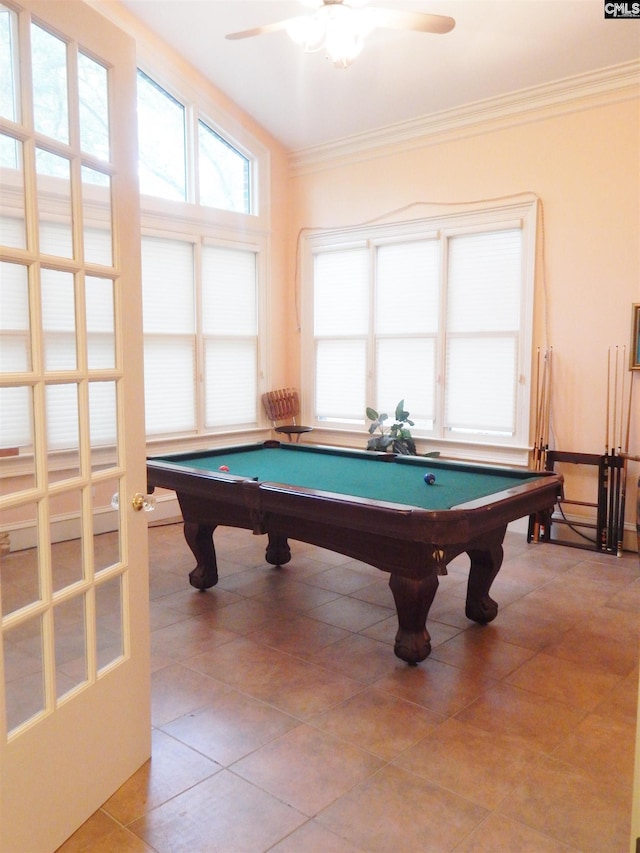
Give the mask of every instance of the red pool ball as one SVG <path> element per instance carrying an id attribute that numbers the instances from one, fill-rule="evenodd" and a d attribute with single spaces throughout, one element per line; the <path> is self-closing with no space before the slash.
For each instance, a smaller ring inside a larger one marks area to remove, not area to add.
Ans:
<path id="1" fill-rule="evenodd" d="M 226 465 L 220 465 L 218 470 L 222 472 L 229 472 L 229 467 Z"/>

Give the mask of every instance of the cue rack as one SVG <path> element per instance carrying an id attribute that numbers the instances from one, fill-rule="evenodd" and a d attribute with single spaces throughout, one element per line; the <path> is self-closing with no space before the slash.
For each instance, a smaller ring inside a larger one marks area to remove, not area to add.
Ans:
<path id="1" fill-rule="evenodd" d="M 595 454 L 553 450 L 548 447 L 550 403 L 551 362 L 552 350 L 547 350 L 543 355 L 538 350 L 538 368 L 536 388 L 536 441 L 533 452 L 533 466 L 535 470 L 554 471 L 557 463 L 592 466 L 597 468 L 597 496 L 594 502 L 570 500 L 563 495 L 557 501 L 558 515 L 551 511 L 530 517 L 527 542 L 547 542 L 622 556 L 626 497 L 627 471 L 634 378 L 634 371 L 626 369 L 626 347 L 616 346 L 614 350 L 609 348 L 607 358 L 607 372 L 605 446 L 603 454 Z M 578 521 L 566 518 L 564 504 L 593 508 L 595 512 L 595 521 Z M 571 541 L 550 537 L 553 524 L 565 525 L 575 533 L 580 541 Z"/>

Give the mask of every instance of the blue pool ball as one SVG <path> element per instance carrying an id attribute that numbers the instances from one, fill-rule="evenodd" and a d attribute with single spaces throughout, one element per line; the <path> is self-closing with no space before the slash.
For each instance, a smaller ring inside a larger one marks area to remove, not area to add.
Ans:
<path id="1" fill-rule="evenodd" d="M 424 479 L 425 483 L 429 485 L 433 485 L 435 483 L 436 479 L 434 474 L 432 473 L 428 473 L 424 475 Z"/>

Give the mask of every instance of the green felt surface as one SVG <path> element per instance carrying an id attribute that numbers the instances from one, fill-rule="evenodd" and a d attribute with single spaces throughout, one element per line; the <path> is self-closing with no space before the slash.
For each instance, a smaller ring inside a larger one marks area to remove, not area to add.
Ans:
<path id="1" fill-rule="evenodd" d="M 373 453 L 355 457 L 344 454 L 284 445 L 280 448 L 259 448 L 235 452 L 231 449 L 208 454 L 184 457 L 164 457 L 165 461 L 191 468 L 217 472 L 220 465 L 228 464 L 230 474 L 257 479 L 262 482 L 272 482 L 369 499 L 416 506 L 424 509 L 443 510 L 515 487 L 537 475 L 526 471 L 521 474 L 493 469 L 486 470 L 472 466 L 453 466 L 442 461 L 427 458 L 410 462 L 383 462 Z M 436 477 L 435 485 L 427 485 L 423 479 L 426 472 L 433 472 Z"/>

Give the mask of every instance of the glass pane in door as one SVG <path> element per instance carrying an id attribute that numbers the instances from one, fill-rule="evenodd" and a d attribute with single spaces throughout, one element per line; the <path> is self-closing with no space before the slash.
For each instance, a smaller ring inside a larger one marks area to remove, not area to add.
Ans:
<path id="1" fill-rule="evenodd" d="M 87 333 L 87 352 L 88 366 L 90 370 L 116 368 L 115 349 L 114 292 L 114 284 L 111 279 L 101 278 L 94 276 L 85 276 L 85 302 Z"/>
<path id="2" fill-rule="evenodd" d="M 56 685 L 56 697 L 60 698 L 77 686 L 87 681 L 88 674 L 87 665 L 87 652 L 85 622 L 85 595 L 78 595 L 61 603 L 54 607 L 54 639 L 56 667 L 55 671 Z"/>
<path id="3" fill-rule="evenodd" d="M 19 120 L 19 75 L 16 68 L 17 58 L 16 42 L 17 38 L 17 18 L 16 13 L 0 3 L 0 79 L 5 82 L 0 88 L 0 115 L 14 122 Z"/>
<path id="4" fill-rule="evenodd" d="M 89 382 L 89 406 L 90 428 L 91 463 L 92 472 L 117 465 L 117 414 L 116 381 Z"/>
<path id="5" fill-rule="evenodd" d="M 49 495 L 49 519 L 50 527 L 52 588 L 54 593 L 83 579 L 85 574 L 84 567 L 82 529 L 82 495 L 80 490 L 75 489 Z"/>
<path id="6" fill-rule="evenodd" d="M 6 134 L 0 134 L 0 168 L 2 172 L 2 194 L 0 200 L 0 243 L 6 246 L 21 248 L 26 248 L 23 152 L 21 142 Z"/>
<path id="7" fill-rule="evenodd" d="M 36 149 L 36 163 L 40 241 L 40 251 L 45 254 L 66 258 L 73 258 L 73 249 L 70 164 L 68 159 L 42 149 Z"/>
<path id="8" fill-rule="evenodd" d="M 78 388 L 77 383 L 49 384 L 45 390 L 49 471 L 49 483 L 78 476 L 80 471 Z"/>
<path id="9" fill-rule="evenodd" d="M 33 502 L 4 511 L 3 516 L 3 533 L 0 542 L 0 583 L 2 591 L 2 616 L 6 616 L 41 600 L 41 591 L 38 540 L 38 507 Z"/>
<path id="10" fill-rule="evenodd" d="M 37 131 L 61 142 L 69 142 L 69 118 L 68 95 L 67 60 L 66 43 L 36 24 L 31 25 L 31 44 L 34 124 Z"/>
<path id="11" fill-rule="evenodd" d="M 110 155 L 109 131 L 108 71 L 105 67 L 80 51 L 78 55 L 78 81 L 80 140 L 82 151 L 104 160 L 108 160 Z"/>
<path id="12" fill-rule="evenodd" d="M 120 481 L 116 478 L 95 481 L 92 488 L 93 524 L 94 535 L 93 542 L 93 555 L 94 571 L 97 576 L 102 572 L 117 565 L 121 561 L 120 524 Z"/>
<path id="13" fill-rule="evenodd" d="M 75 370 L 77 363 L 74 275 L 70 272 L 41 268 L 41 289 L 42 321 L 44 336 L 44 361 L 46 371 Z"/>
<path id="14" fill-rule="evenodd" d="M 35 456 L 33 452 L 33 390 L 30 385 L 0 388 L 0 493 L 5 494 L 12 492 L 18 492 L 35 487 Z"/>
<path id="15" fill-rule="evenodd" d="M 3 639 L 5 663 L 5 681 L 4 685 L 7 721 L 7 729 L 9 733 L 44 709 L 45 703 L 43 646 L 43 631 L 42 618 L 37 615 L 6 631 Z"/>
<path id="16" fill-rule="evenodd" d="M 123 576 L 119 574 L 95 587 L 96 617 L 97 667 L 99 671 L 123 656 L 124 652 L 122 589 Z"/>
<path id="17" fill-rule="evenodd" d="M 28 274 L 26 265 L 0 261 L 0 280 L 3 284 L 0 288 L 0 370 L 9 373 L 30 371 L 32 365 L 30 323 Z"/>
<path id="18" fill-rule="evenodd" d="M 112 265 L 112 222 L 111 199 L 111 182 L 109 176 L 100 171 L 83 166 L 81 171 L 82 177 L 82 189 L 85 215 L 84 220 L 84 246 L 85 262 L 107 266 Z"/>

